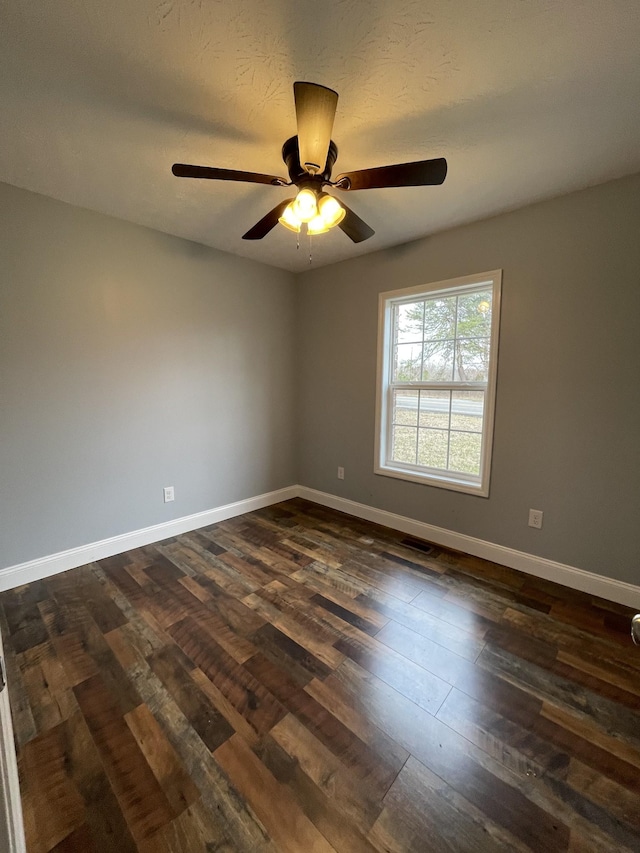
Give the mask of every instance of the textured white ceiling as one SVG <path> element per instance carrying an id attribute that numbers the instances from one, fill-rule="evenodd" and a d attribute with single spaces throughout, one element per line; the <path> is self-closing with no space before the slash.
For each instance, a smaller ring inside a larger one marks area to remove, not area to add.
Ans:
<path id="1" fill-rule="evenodd" d="M 0 36 L 0 180 L 286 269 L 299 270 L 308 267 L 308 251 L 296 249 L 296 237 L 279 226 L 260 242 L 241 241 L 241 235 L 291 190 L 266 186 L 173 178 L 169 169 L 174 161 L 287 175 L 280 154 L 283 141 L 296 132 L 292 85 L 299 78 L 335 88 L 340 94 L 333 136 L 340 153 L 333 173 L 445 155 L 450 168 L 444 186 L 361 191 L 344 194 L 344 200 L 377 231 L 372 239 L 356 246 L 338 229 L 312 240 L 314 267 L 418 238 L 438 230 L 640 170 L 640 2 L 633 0 L 325 0 L 39 0 L 2 0 Z"/>

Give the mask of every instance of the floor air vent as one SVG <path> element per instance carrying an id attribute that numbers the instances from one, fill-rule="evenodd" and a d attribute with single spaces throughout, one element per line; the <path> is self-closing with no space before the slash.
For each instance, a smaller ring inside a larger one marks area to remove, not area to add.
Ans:
<path id="1" fill-rule="evenodd" d="M 425 554 L 431 554 L 434 550 L 434 546 L 426 541 L 411 537 L 407 537 L 401 540 L 401 544 L 420 551 Z"/>

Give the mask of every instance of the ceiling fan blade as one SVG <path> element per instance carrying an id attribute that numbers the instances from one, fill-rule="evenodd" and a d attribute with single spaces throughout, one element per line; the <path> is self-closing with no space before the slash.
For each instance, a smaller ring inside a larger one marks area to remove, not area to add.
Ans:
<path id="1" fill-rule="evenodd" d="M 243 235 L 242 239 L 247 240 L 259 240 L 266 236 L 275 226 L 287 206 L 293 199 L 289 198 L 279 204 L 268 213 L 248 231 Z"/>
<path id="2" fill-rule="evenodd" d="M 325 168 L 338 99 L 338 95 L 335 91 L 317 84 L 305 82 L 294 82 L 294 94 L 297 122 L 297 129 L 300 165 L 310 174 L 321 174 Z"/>
<path id="3" fill-rule="evenodd" d="M 172 172 L 176 177 L 198 178 L 267 184 L 279 186 L 288 185 L 288 181 L 281 177 L 250 172 L 232 170 L 203 166 L 199 166 L 177 163 L 172 166 Z"/>
<path id="4" fill-rule="evenodd" d="M 434 159 L 367 169 L 341 174 L 336 180 L 336 184 L 339 189 L 354 190 L 377 188 L 434 185 L 439 185 L 444 182 L 447 172 L 447 163 L 445 158 Z M 344 181 L 344 185 L 340 185 L 340 181 Z"/>
<path id="5" fill-rule="evenodd" d="M 369 238 L 375 234 L 375 231 L 356 214 L 341 201 L 340 204 L 346 210 L 346 215 L 339 224 L 342 231 L 355 243 L 361 242 Z"/>

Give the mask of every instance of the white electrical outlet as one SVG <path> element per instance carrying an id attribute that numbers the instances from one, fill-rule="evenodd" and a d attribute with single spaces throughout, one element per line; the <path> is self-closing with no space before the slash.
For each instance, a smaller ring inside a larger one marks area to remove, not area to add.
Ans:
<path id="1" fill-rule="evenodd" d="M 163 491 L 164 497 L 164 501 L 165 503 L 174 501 L 175 497 L 173 485 L 168 487 L 164 487 Z"/>
<path id="2" fill-rule="evenodd" d="M 338 467 L 337 476 L 338 479 L 343 480 L 345 479 L 345 472 L 344 467 Z"/>
<path id="3" fill-rule="evenodd" d="M 529 526 L 537 529 L 541 529 L 543 524 L 543 510 L 529 509 L 529 517 L 528 524 Z"/>

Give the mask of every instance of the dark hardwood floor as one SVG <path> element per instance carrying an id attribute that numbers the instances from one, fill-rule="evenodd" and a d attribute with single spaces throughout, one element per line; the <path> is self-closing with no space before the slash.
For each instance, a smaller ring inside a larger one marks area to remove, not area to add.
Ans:
<path id="1" fill-rule="evenodd" d="M 427 553 L 403 535 L 297 499 L 0 594 L 0 601 L 29 853 L 104 851 L 204 852 L 221 851 L 343 851 L 603 851 L 640 850 L 640 652 L 629 639 L 631 610 L 478 559 L 437 548 Z"/>

